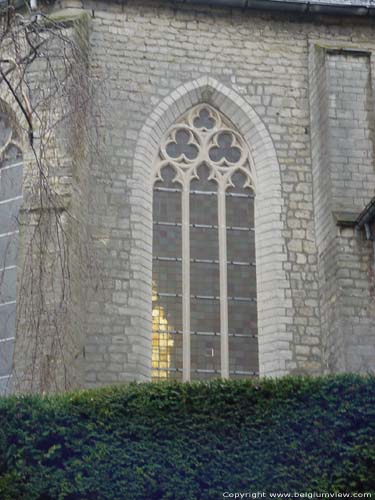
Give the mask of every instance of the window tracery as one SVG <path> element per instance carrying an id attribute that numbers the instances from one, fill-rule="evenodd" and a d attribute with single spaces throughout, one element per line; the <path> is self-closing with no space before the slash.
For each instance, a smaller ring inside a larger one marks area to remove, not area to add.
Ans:
<path id="1" fill-rule="evenodd" d="M 160 148 L 154 168 L 153 256 L 153 378 L 179 378 L 183 379 L 238 376 L 252 376 L 258 372 L 257 345 L 254 222 L 254 187 L 251 158 L 247 146 L 241 136 L 222 114 L 205 103 L 193 108 L 169 129 Z"/>

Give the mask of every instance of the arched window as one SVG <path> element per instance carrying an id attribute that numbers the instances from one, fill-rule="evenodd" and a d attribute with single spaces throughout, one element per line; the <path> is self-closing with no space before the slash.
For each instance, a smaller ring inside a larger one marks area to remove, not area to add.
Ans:
<path id="1" fill-rule="evenodd" d="M 258 360 L 254 215 L 254 188 L 251 158 L 245 142 L 232 124 L 219 112 L 206 103 L 193 108 L 169 129 L 160 148 L 154 171 L 153 238 L 153 309 L 152 364 L 154 380 L 172 378 L 182 380 L 237 377 L 250 377 L 258 374 Z"/>
<path id="2" fill-rule="evenodd" d="M 18 241 L 18 215 L 22 197 L 22 176 L 23 172 L 22 155 L 15 129 L 11 122 L 10 115 L 2 109 L 0 104 L 0 394 L 8 391 L 11 374 L 15 334 L 16 312 L 17 253 Z"/>

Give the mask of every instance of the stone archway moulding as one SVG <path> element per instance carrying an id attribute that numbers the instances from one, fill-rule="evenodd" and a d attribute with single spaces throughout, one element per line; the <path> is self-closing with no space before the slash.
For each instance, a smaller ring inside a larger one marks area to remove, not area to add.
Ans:
<path id="1" fill-rule="evenodd" d="M 235 126 L 247 143 L 255 168 L 254 179 L 256 192 L 255 220 L 256 224 L 257 288 L 258 310 L 260 375 L 279 376 L 288 372 L 287 364 L 292 358 L 291 335 L 287 330 L 287 325 L 290 319 L 286 311 L 292 306 L 287 294 L 289 284 L 283 266 L 286 256 L 286 250 L 282 234 L 283 226 L 281 216 L 283 203 L 281 187 L 280 169 L 275 149 L 270 135 L 265 125 L 247 101 L 229 88 L 209 77 L 205 77 L 182 85 L 161 101 L 145 123 L 140 133 L 134 159 L 134 169 L 131 193 L 131 202 L 132 246 L 130 268 L 137 270 L 137 281 L 134 277 L 131 289 L 143 288 L 136 295 L 144 297 L 144 311 L 138 311 L 140 321 L 136 323 L 145 326 L 149 323 L 149 335 L 143 330 L 131 332 L 146 349 L 151 346 L 151 280 L 152 258 L 152 198 L 153 166 L 164 135 L 180 116 L 197 104 L 206 102 L 224 114 Z"/>

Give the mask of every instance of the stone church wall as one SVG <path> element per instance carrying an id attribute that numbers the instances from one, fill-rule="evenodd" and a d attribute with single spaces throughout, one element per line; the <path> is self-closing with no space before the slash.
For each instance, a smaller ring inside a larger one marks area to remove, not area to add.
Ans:
<path id="1" fill-rule="evenodd" d="M 280 291 L 285 306 L 283 312 L 287 320 L 279 329 L 276 352 L 270 351 L 274 364 L 268 364 L 265 373 L 319 373 L 323 371 L 357 369 L 364 350 L 368 359 L 373 345 L 370 329 L 372 299 L 367 292 L 367 275 L 372 249 L 351 229 L 340 230 L 336 225 L 332 211 L 359 212 L 375 192 L 372 154 L 371 73 L 372 28 L 364 20 L 326 18 L 304 19 L 297 16 L 212 8 L 131 2 L 124 6 L 92 3 L 96 15 L 91 21 L 91 52 L 92 72 L 100 79 L 104 76 L 108 110 L 106 128 L 106 166 L 98 165 L 93 173 L 97 181 L 98 193 L 93 224 L 103 245 L 103 261 L 109 273 L 105 286 L 108 299 L 99 301 L 91 315 L 86 355 L 88 383 L 95 383 L 148 377 L 150 364 L 148 351 L 150 323 L 149 265 L 151 212 L 134 167 L 134 158 L 141 128 L 158 103 L 184 84 L 206 77 L 213 78 L 245 100 L 259 116 L 271 136 L 280 166 L 283 205 L 279 216 L 283 226 L 283 268 L 289 289 Z M 313 90 L 309 75 L 314 69 L 313 53 L 317 44 L 332 48 L 325 60 L 323 89 L 317 93 L 318 104 L 309 103 Z M 320 166 L 323 178 L 313 185 L 314 125 L 319 106 L 327 113 L 319 127 L 328 152 Z M 144 252 L 146 257 L 136 269 L 132 263 L 132 255 Z M 279 354 L 284 348 L 288 354 L 280 369 Z M 327 259 L 320 259 L 320 247 L 326 244 Z M 357 307 L 349 297 L 359 294 Z M 348 272 L 350 281 L 341 281 Z M 353 50 L 348 55 L 342 48 Z M 366 347 L 354 347 L 363 343 Z"/>
<path id="2" fill-rule="evenodd" d="M 256 224 L 257 254 L 261 262 L 258 277 L 260 324 L 259 338 L 261 375 L 280 375 L 288 373 L 315 374 L 334 371 L 373 370 L 375 365 L 373 266 L 372 248 L 354 227 L 353 220 L 374 195 L 375 181 L 373 157 L 373 27 L 370 20 L 351 17 L 309 16 L 176 4 L 165 2 L 129 0 L 125 3 L 91 1 L 83 2 L 89 15 L 89 78 L 100 83 L 97 104 L 100 119 L 101 153 L 90 164 L 86 188 L 79 192 L 90 200 L 87 223 L 93 236 L 102 281 L 96 292 L 88 294 L 87 318 L 83 319 L 86 336 L 83 345 L 84 386 L 135 380 L 149 380 L 151 371 L 151 327 L 152 197 L 150 173 L 153 154 L 157 153 L 158 141 L 175 119 L 200 100 L 216 106 L 236 124 L 259 161 L 254 160 L 265 194 L 269 178 L 269 208 L 259 200 Z M 58 4 L 71 15 L 82 14 L 82 2 L 66 0 Z M 245 108 L 253 118 L 246 123 Z M 83 182 L 78 175 L 72 182 Z"/>
<path id="3" fill-rule="evenodd" d="M 373 260 L 371 246 L 355 228 L 353 222 L 372 197 L 374 190 L 374 173 L 373 142 L 374 112 L 371 52 L 350 46 L 346 48 L 324 46 L 313 42 L 310 55 L 311 93 L 310 99 L 312 114 L 312 146 L 316 236 L 318 255 L 321 299 L 322 337 L 325 356 L 323 369 L 330 371 L 370 371 L 373 364 L 373 325 L 374 303 L 372 284 Z"/>

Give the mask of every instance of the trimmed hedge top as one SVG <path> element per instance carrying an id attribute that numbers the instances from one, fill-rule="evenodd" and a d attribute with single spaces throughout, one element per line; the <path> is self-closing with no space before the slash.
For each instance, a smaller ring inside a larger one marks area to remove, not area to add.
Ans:
<path id="1" fill-rule="evenodd" d="M 375 492 L 375 376 L 342 375 L 317 378 L 300 378 L 286 377 L 278 380 L 213 382 L 184 384 L 176 383 L 134 384 L 48 397 L 29 396 L 0 398 L 0 499 L 91 499 L 143 499 L 220 499 L 227 492 Z"/>

